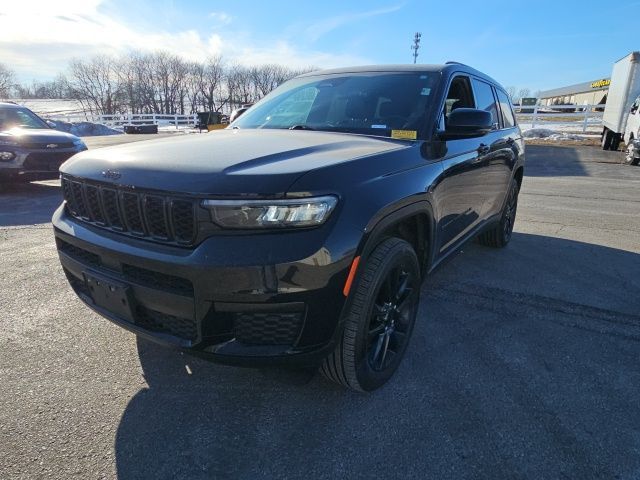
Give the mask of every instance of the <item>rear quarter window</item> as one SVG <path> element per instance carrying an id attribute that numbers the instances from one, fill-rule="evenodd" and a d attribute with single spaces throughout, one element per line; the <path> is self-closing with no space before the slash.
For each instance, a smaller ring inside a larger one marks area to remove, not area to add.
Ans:
<path id="1" fill-rule="evenodd" d="M 496 90 L 501 111 L 502 115 L 503 123 L 504 128 L 513 128 L 516 124 L 516 120 L 508 97 L 505 93 L 500 90 Z"/>

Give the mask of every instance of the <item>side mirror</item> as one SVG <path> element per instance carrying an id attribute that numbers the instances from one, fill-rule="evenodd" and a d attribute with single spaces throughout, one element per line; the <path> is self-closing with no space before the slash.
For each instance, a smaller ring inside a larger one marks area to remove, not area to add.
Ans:
<path id="1" fill-rule="evenodd" d="M 47 125 L 51 128 L 53 128 L 55 129 L 57 125 L 56 122 L 54 122 L 50 120 L 46 120 Z"/>
<path id="2" fill-rule="evenodd" d="M 493 118 L 490 112 L 483 110 L 468 108 L 459 108 L 452 111 L 449 115 L 444 133 L 444 138 L 461 138 L 478 137 L 483 136 L 491 131 L 493 127 Z"/>

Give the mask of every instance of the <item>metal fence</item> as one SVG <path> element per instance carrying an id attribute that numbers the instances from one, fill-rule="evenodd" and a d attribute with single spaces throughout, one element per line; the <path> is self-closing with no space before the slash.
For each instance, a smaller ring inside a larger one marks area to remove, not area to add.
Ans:
<path id="1" fill-rule="evenodd" d="M 515 111 L 517 119 L 520 124 L 530 124 L 531 128 L 540 127 L 549 127 L 562 125 L 565 129 L 574 127 L 575 131 L 580 131 L 584 133 L 590 130 L 596 130 L 601 129 L 604 105 L 559 105 L 541 106 L 537 105 L 535 106 L 519 106 L 515 107 Z"/>

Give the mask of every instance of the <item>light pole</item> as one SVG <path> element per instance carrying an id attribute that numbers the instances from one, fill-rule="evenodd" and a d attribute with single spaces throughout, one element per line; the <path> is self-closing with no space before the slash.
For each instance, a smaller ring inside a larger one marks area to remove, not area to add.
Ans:
<path id="1" fill-rule="evenodd" d="M 418 51 L 420 47 L 421 34 L 420 32 L 416 32 L 414 38 L 414 44 L 410 47 L 413 51 L 413 63 L 416 64 L 416 62 L 418 55 Z"/>

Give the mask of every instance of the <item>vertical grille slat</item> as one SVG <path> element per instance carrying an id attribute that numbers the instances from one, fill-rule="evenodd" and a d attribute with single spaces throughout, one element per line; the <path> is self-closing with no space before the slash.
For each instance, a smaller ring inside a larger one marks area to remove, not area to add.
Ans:
<path id="1" fill-rule="evenodd" d="M 197 229 L 196 210 L 197 200 L 178 198 L 143 192 L 92 182 L 86 182 L 62 176 L 62 189 L 68 212 L 71 216 L 100 227 L 140 238 L 189 247 L 195 241 Z"/>
<path id="2" fill-rule="evenodd" d="M 165 240 L 169 240 L 169 228 L 165 205 L 165 198 L 157 196 L 146 195 L 144 199 L 144 214 L 149 233 L 152 237 Z"/>
<path id="3" fill-rule="evenodd" d="M 85 185 L 85 196 L 87 201 L 87 205 L 90 216 L 92 220 L 100 224 L 105 224 L 105 220 L 101 205 L 99 191 L 98 187 L 90 185 Z"/>
<path id="4" fill-rule="evenodd" d="M 188 244 L 192 242 L 195 234 L 195 219 L 194 206 L 193 202 L 182 200 L 173 200 L 171 203 L 171 222 L 173 229 L 173 235 L 176 241 L 180 243 Z"/>
<path id="5" fill-rule="evenodd" d="M 102 188 L 101 191 L 102 202 L 108 224 L 112 228 L 119 231 L 124 231 L 124 225 L 118 203 L 118 196 L 116 190 Z"/>
<path id="6" fill-rule="evenodd" d="M 86 220 L 90 219 L 87 206 L 84 198 L 82 184 L 78 182 L 71 182 L 70 186 L 71 190 L 71 194 L 76 213 L 81 218 Z"/>
<path id="7" fill-rule="evenodd" d="M 136 235 L 145 235 L 145 231 L 140 206 L 140 199 L 138 194 L 133 193 L 123 192 L 121 197 L 122 201 L 122 210 L 124 214 L 125 223 L 130 232 Z"/>

